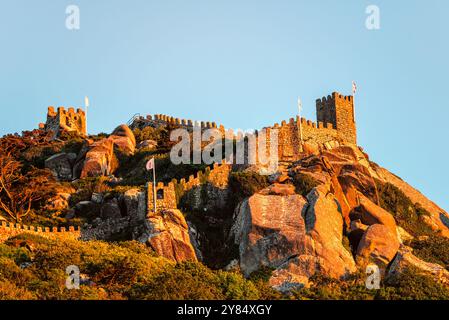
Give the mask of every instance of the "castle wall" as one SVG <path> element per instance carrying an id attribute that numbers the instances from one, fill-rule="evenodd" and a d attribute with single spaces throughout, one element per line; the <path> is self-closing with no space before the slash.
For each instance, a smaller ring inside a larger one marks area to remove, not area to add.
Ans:
<path id="1" fill-rule="evenodd" d="M 280 125 L 277 123 L 267 129 L 272 130 L 278 130 L 278 157 L 279 161 L 295 161 L 300 159 L 301 155 L 300 141 L 301 131 L 302 130 L 303 142 L 313 142 L 322 145 L 328 142 L 336 140 L 343 140 L 340 133 L 330 124 L 325 125 L 321 122 L 317 125 L 316 123 L 306 119 L 297 117 L 296 120 L 292 117 L 287 124 L 287 121 L 282 121 Z M 267 139 L 269 138 L 269 134 L 267 132 Z"/>
<path id="2" fill-rule="evenodd" d="M 75 110 L 75 109 L 71 107 L 67 110 L 63 107 L 58 107 L 56 113 L 53 106 L 48 107 L 47 120 L 44 126 L 45 130 L 52 131 L 57 135 L 61 129 L 70 132 L 76 132 L 81 135 L 85 136 L 87 135 L 86 122 L 86 116 L 84 111 L 80 109 Z"/>
<path id="3" fill-rule="evenodd" d="M 173 179 L 169 184 L 158 183 L 156 188 L 157 198 L 157 210 L 162 209 L 173 209 L 178 208 L 178 203 L 182 205 L 188 203 L 189 210 L 196 210 L 218 208 L 225 207 L 229 194 L 228 186 L 229 182 L 229 177 L 232 167 L 224 162 L 220 164 L 214 164 L 211 169 L 209 166 L 204 171 L 200 171 L 186 179 Z M 147 205 L 148 213 L 153 212 L 154 208 L 153 184 L 149 183 L 147 189 Z"/>
<path id="4" fill-rule="evenodd" d="M 45 238 L 52 239 L 77 240 L 76 239 L 80 238 L 81 232 L 78 226 L 77 228 L 72 226 L 67 229 L 63 227 L 59 228 L 55 227 L 51 228 L 45 227 L 47 228 L 29 226 L 17 224 L 10 223 L 2 221 L 0 225 L 0 243 L 4 242 L 9 238 L 15 236 L 26 233 L 27 234 L 33 234 L 38 235 Z"/>

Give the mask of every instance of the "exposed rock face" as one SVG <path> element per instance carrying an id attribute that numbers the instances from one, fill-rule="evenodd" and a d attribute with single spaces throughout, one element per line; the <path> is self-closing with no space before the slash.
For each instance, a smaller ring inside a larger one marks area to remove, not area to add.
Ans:
<path id="1" fill-rule="evenodd" d="M 275 289 L 282 292 L 288 292 L 294 289 L 298 289 L 303 287 L 307 287 L 309 282 L 309 278 L 314 275 L 320 262 L 319 258 L 312 255 L 305 254 L 293 258 L 283 264 L 273 271 L 272 275 L 269 280 L 269 285 Z"/>
<path id="2" fill-rule="evenodd" d="M 247 275 L 263 266 L 276 268 L 270 281 L 271 285 L 282 290 L 292 287 L 306 285 L 308 278 L 318 271 L 332 277 L 341 278 L 356 270 L 355 263 L 351 255 L 342 245 L 343 220 L 334 197 L 328 193 L 329 186 L 324 185 L 313 190 L 307 197 L 307 202 L 301 195 L 278 196 L 257 194 L 244 201 L 240 206 L 237 217 L 231 231 L 237 244 L 239 244 L 241 270 Z"/>
<path id="3" fill-rule="evenodd" d="M 113 141 L 107 139 L 103 139 L 92 144 L 91 149 L 86 153 L 86 157 L 84 163 L 81 173 L 81 178 L 101 176 L 105 176 L 111 174 L 116 168 L 116 164 L 114 164 Z"/>
<path id="4" fill-rule="evenodd" d="M 140 239 L 147 239 L 146 242 L 155 252 L 162 256 L 178 262 L 188 260 L 197 261 L 195 250 L 191 243 L 189 233 L 189 229 L 184 217 L 180 211 L 175 209 L 166 210 L 154 215 L 149 216 L 146 222 L 147 226 L 147 229 L 145 233 Z"/>
<path id="5" fill-rule="evenodd" d="M 357 251 L 357 257 L 356 259 L 359 266 L 365 266 L 372 262 L 376 264 L 381 270 L 385 270 L 386 266 L 393 260 L 399 248 L 400 244 L 396 232 L 391 231 L 387 226 L 379 224 L 374 224 L 369 227 L 363 236 L 359 244 Z"/>
<path id="6" fill-rule="evenodd" d="M 361 216 L 361 220 L 363 224 L 368 225 L 381 224 L 385 226 L 389 229 L 392 234 L 395 234 L 397 229 L 395 220 L 393 216 L 388 212 L 375 204 L 363 195 L 359 193 L 358 197 L 360 205 Z"/>
<path id="7" fill-rule="evenodd" d="M 128 190 L 124 193 L 123 198 L 126 210 L 126 215 L 132 217 L 133 220 L 139 221 L 143 221 L 146 217 L 146 201 L 144 192 L 142 192 L 136 188 Z"/>
<path id="8" fill-rule="evenodd" d="M 98 212 L 99 208 L 98 205 L 91 201 L 81 201 L 76 204 L 74 208 L 76 216 L 95 216 Z"/>
<path id="9" fill-rule="evenodd" d="M 55 178 L 60 181 L 68 181 L 72 180 L 72 169 L 74 162 L 76 158 L 76 154 L 72 153 L 58 153 L 45 160 L 45 167 L 51 170 Z"/>
<path id="10" fill-rule="evenodd" d="M 338 278 L 343 277 L 356 270 L 354 259 L 349 251 L 342 245 L 343 233 L 343 220 L 341 212 L 339 212 L 339 207 L 335 197 L 329 193 L 329 186 L 321 185 L 313 190 L 307 197 L 309 205 L 307 209 L 305 217 L 307 233 L 310 239 L 310 246 L 307 251 L 320 259 L 319 270 L 332 277 Z"/>
<path id="11" fill-rule="evenodd" d="M 133 154 L 135 150 L 136 145 L 136 141 L 133 133 L 128 126 L 124 125 L 121 125 L 116 128 L 108 139 L 112 141 L 115 146 L 120 150 L 126 154 Z"/>
<path id="12" fill-rule="evenodd" d="M 238 211 L 236 219 L 231 231 L 235 239 L 235 243 L 239 245 L 240 259 L 240 267 L 246 276 L 264 266 L 276 268 L 286 262 L 289 258 L 297 255 L 305 251 L 305 225 L 301 213 L 307 203 L 301 195 L 286 196 L 262 195 L 257 194 L 242 202 Z"/>
<path id="13" fill-rule="evenodd" d="M 120 208 L 118 202 L 116 198 L 112 198 L 114 199 L 108 201 L 103 204 L 101 208 L 100 213 L 102 219 L 112 219 L 121 218 L 121 213 Z"/>
<path id="14" fill-rule="evenodd" d="M 405 268 L 412 267 L 416 268 L 426 274 L 431 275 L 437 281 L 447 284 L 449 284 L 449 272 L 443 267 L 437 264 L 426 262 L 413 255 L 412 249 L 406 246 L 401 246 L 401 247 L 396 257 L 391 264 L 387 276 L 389 278 L 394 278 L 398 275 L 402 273 Z"/>
<path id="15" fill-rule="evenodd" d="M 114 148 L 118 149 L 124 153 L 130 155 L 134 153 L 136 144 L 135 138 L 133 132 L 125 125 L 121 125 L 113 131 L 112 135 L 108 137 L 84 147 L 80 154 L 85 153 L 85 159 L 80 169 L 80 160 L 78 159 L 74 169 L 74 173 L 80 171 L 81 171 L 80 176 L 82 178 L 88 177 L 105 176 L 112 174 L 117 168 L 117 162 L 114 156 Z"/>

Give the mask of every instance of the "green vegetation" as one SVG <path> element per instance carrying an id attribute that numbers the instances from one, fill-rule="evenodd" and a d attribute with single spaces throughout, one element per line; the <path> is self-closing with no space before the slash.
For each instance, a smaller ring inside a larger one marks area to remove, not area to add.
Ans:
<path id="1" fill-rule="evenodd" d="M 231 174 L 229 183 L 233 194 L 240 200 L 250 196 L 259 191 L 269 186 L 268 178 L 267 177 L 254 172 L 233 172 Z"/>
<path id="2" fill-rule="evenodd" d="M 422 222 L 422 216 L 429 215 L 431 214 L 418 204 L 414 204 L 402 191 L 395 186 L 389 183 L 382 184 L 378 182 L 378 189 L 380 200 L 380 206 L 391 213 L 395 218 L 397 223 L 408 232 L 415 236 L 430 234 L 432 233 L 431 228 Z"/>
<path id="3" fill-rule="evenodd" d="M 312 190 L 314 188 L 318 186 L 320 184 L 314 178 L 309 175 L 302 173 L 298 172 L 294 175 L 293 180 L 293 185 L 294 183 L 296 193 L 303 195 L 304 197 L 308 195 Z"/>
<path id="4" fill-rule="evenodd" d="M 449 239 L 438 235 L 430 235 L 422 240 L 415 239 L 410 242 L 410 246 L 414 249 L 413 252 L 414 254 L 425 261 L 439 264 L 446 268 L 449 268 Z"/>
<path id="5" fill-rule="evenodd" d="M 165 153 L 170 152 L 171 148 L 176 142 L 170 141 L 170 135 L 171 131 L 179 128 L 179 126 L 174 124 L 167 124 L 166 126 L 162 126 L 157 128 L 155 128 L 148 126 L 142 129 L 136 128 L 133 131 L 137 143 L 146 140 L 153 140 L 157 142 L 157 146 L 158 153 Z"/>
<path id="6" fill-rule="evenodd" d="M 136 242 L 107 243 L 95 241 L 87 242 L 68 240 L 50 240 L 32 235 L 22 235 L 13 238 L 0 246 L 0 299 L 259 299 L 265 297 L 256 284 L 243 278 L 240 274 L 235 272 L 213 271 L 199 263 L 187 262 L 177 264 L 156 256 L 144 245 Z M 65 286 L 66 276 L 65 269 L 72 264 L 79 267 L 83 280 L 79 290 L 68 290 Z"/>
<path id="7" fill-rule="evenodd" d="M 449 289 L 442 284 L 434 281 L 430 276 L 422 274 L 417 270 L 413 268 L 409 268 L 393 279 L 390 278 L 382 284 L 379 290 L 370 290 L 366 288 L 365 282 L 366 276 L 361 273 L 351 276 L 345 280 L 336 280 L 320 275 L 313 276 L 310 280 L 311 284 L 309 288 L 303 288 L 293 292 L 293 297 L 297 299 L 306 300 L 312 299 L 317 300 L 430 300 L 449 299 Z"/>

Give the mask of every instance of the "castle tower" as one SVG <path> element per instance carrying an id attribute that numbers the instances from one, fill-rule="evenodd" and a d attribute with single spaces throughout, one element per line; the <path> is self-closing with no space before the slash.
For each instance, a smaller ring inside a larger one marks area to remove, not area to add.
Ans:
<path id="1" fill-rule="evenodd" d="M 354 106 L 354 101 L 352 96 L 344 96 L 334 91 L 331 96 L 325 97 L 316 100 L 317 122 L 322 122 L 325 124 L 332 124 L 339 134 L 340 138 L 349 143 L 357 144 L 357 139 Z"/>
<path id="2" fill-rule="evenodd" d="M 45 130 L 54 132 L 56 137 L 62 129 L 69 132 L 76 132 L 83 136 L 87 136 L 86 123 L 86 116 L 84 111 L 79 108 L 75 111 L 74 107 L 70 107 L 67 111 L 64 107 L 58 107 L 56 112 L 53 106 L 48 107 L 47 120 L 44 126 L 43 126 Z"/>

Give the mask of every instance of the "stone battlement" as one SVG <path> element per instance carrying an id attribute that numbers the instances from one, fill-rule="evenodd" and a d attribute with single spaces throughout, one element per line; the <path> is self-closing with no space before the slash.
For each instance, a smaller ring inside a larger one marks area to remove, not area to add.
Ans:
<path id="1" fill-rule="evenodd" d="M 55 134 L 55 136 L 59 135 L 60 131 L 76 132 L 80 135 L 85 136 L 87 135 L 86 124 L 86 115 L 84 111 L 80 108 L 76 109 L 72 107 L 66 109 L 63 107 L 58 107 L 56 112 L 54 106 L 49 106 L 47 114 L 47 119 L 45 124 L 40 124 L 40 128 L 49 131 L 53 131 Z"/>
<path id="2" fill-rule="evenodd" d="M 357 138 L 354 105 L 354 100 L 353 96 L 346 96 L 334 91 L 332 94 L 316 100 L 316 106 L 317 122 L 315 122 L 298 117 L 276 123 L 270 127 L 265 127 L 267 140 L 267 145 L 269 145 L 269 130 L 278 130 L 278 141 L 279 161 L 293 161 L 298 160 L 301 156 L 301 137 L 303 142 L 315 143 L 322 147 L 327 143 L 331 142 L 357 144 Z M 149 122 L 160 125 L 171 123 L 189 129 L 198 124 L 202 129 L 211 128 L 217 128 L 227 139 L 231 138 L 238 139 L 242 137 L 242 132 L 235 132 L 231 129 L 226 129 L 221 125 L 217 126 L 215 122 L 194 121 L 186 119 L 182 119 L 160 114 L 152 116 L 142 117 L 136 120 L 144 121 L 144 126 Z M 254 132 L 255 137 L 259 135 L 259 131 Z"/>
<path id="3" fill-rule="evenodd" d="M 157 114 L 153 115 L 147 115 L 146 117 L 140 116 L 142 117 L 137 118 L 137 120 L 142 121 L 158 121 L 176 125 L 188 127 L 199 126 L 202 128 L 217 128 L 217 124 L 215 122 L 205 121 L 196 121 L 188 119 L 183 119 L 170 116 L 161 114 Z"/>
<path id="4" fill-rule="evenodd" d="M 45 227 L 37 227 L 11 223 L 3 221 L 0 224 L 0 243 L 6 240 L 10 237 L 25 233 L 36 234 L 48 238 L 78 239 L 81 235 L 81 231 L 79 227 L 71 226 L 67 228 L 63 227 L 51 227 L 53 228 Z"/>
<path id="5" fill-rule="evenodd" d="M 166 184 L 158 182 L 156 186 L 157 209 L 176 209 L 179 198 L 186 193 L 197 188 L 200 188 L 203 184 L 208 183 L 219 189 L 227 188 L 229 175 L 232 167 L 223 160 L 220 164 L 216 163 L 202 171 L 198 171 L 194 175 L 190 175 L 188 179 L 179 179 L 181 180 L 174 179 L 170 182 Z M 154 207 L 153 197 L 153 184 L 148 182 L 147 189 L 147 202 L 148 212 L 152 212 Z"/>

